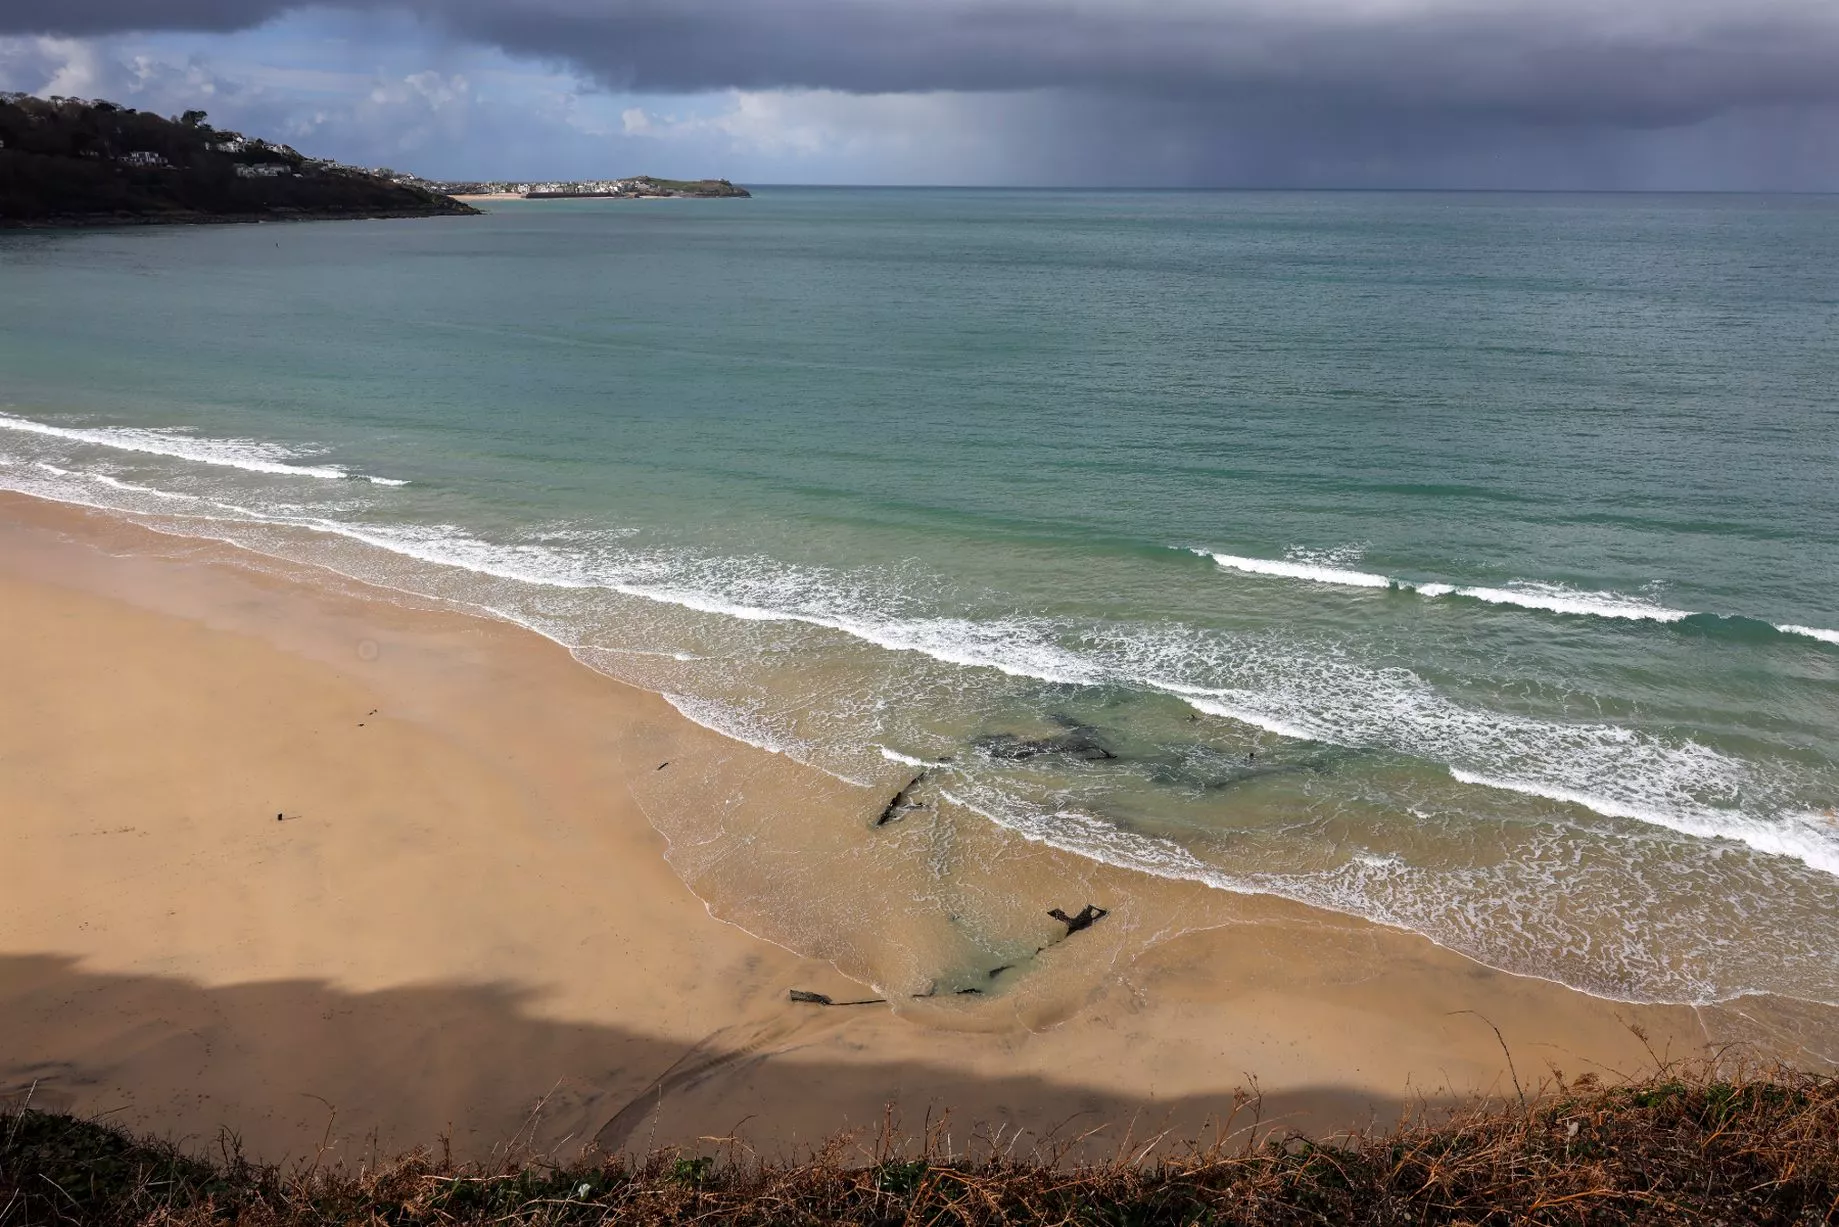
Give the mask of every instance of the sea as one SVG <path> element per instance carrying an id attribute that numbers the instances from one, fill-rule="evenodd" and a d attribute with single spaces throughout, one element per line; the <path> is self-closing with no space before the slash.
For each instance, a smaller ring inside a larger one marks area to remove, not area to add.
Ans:
<path id="1" fill-rule="evenodd" d="M 587 665 L 661 694 L 689 719 L 886 796 L 924 769 L 947 804 L 1023 838 L 1139 873 L 1298 902 L 1416 932 L 1484 964 L 1627 1002 L 1711 1003 L 1761 993 L 1839 1005 L 1839 198 L 1809 196 L 1110 192 L 763 188 L 750 201 L 503 201 L 479 218 L 0 233 L 0 487 L 117 511 L 507 619 L 568 644 Z"/>

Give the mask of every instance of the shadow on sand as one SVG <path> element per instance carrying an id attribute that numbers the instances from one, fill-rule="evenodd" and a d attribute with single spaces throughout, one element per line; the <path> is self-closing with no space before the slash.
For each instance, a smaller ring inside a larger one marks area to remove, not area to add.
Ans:
<path id="1" fill-rule="evenodd" d="M 1070 1144 L 1080 1157 L 1109 1157 L 1167 1133 L 1166 1147 L 1214 1140 L 1229 1117 L 1232 1129 L 1329 1128 L 1397 1119 L 1406 1103 L 1333 1087 L 1293 1091 L 1236 1109 L 1232 1095 L 1130 1098 L 1080 1087 L 1075 1069 L 1064 1084 L 1031 1077 L 992 1078 L 872 1056 L 875 1027 L 911 1025 L 881 1016 L 855 1032 L 869 1012 L 786 1004 L 780 1013 L 686 1042 L 532 1016 L 533 994 L 491 985 L 431 985 L 352 994 L 312 980 L 205 987 L 183 979 L 85 972 L 65 956 L 0 956 L 0 1100 L 96 1117 L 197 1147 L 216 1148 L 227 1129 L 254 1159 L 277 1162 L 310 1157 L 349 1162 L 450 1138 L 456 1158 L 483 1158 L 510 1149 L 569 1155 L 590 1144 L 608 1152 L 671 1145 L 707 1148 L 735 1136 L 768 1157 L 795 1158 L 837 1133 L 879 1129 L 890 1107 L 911 1134 L 944 1120 L 958 1149 L 998 1145 L 1021 1153 Z M 802 1048 L 840 1033 L 850 1061 L 818 1060 Z"/>

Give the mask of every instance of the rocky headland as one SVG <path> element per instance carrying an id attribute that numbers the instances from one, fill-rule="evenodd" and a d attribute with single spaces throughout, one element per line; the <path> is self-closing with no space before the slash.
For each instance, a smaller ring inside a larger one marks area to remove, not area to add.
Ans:
<path id="1" fill-rule="evenodd" d="M 28 227 L 475 215 L 478 210 L 410 178 L 308 157 L 288 146 L 213 127 L 202 110 L 168 118 L 103 101 L 0 94 L 0 227 Z"/>

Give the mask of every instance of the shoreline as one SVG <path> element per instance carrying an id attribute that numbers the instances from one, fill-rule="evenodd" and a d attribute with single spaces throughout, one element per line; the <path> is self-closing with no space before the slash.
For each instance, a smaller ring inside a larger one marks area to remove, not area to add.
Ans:
<path id="1" fill-rule="evenodd" d="M 788 1147 L 877 1119 L 884 1105 L 1043 1134 L 1066 1120 L 1146 1121 L 1195 1130 L 1256 1076 L 1270 1117 L 1328 1131 L 1429 1099 L 1511 1089 L 1502 1044 L 1526 1070 L 1639 1069 L 1646 1058 L 1629 1020 L 1675 1057 L 1735 1039 L 1791 1050 L 1797 1010 L 1748 1000 L 1711 1007 L 1625 1005 L 1484 967 L 1415 935 L 1282 901 L 1158 881 L 992 833 L 960 832 L 1024 916 L 1075 891 L 1114 902 L 1111 918 L 1049 950 L 1016 987 L 985 999 L 828 1009 L 789 1002 L 793 988 L 853 1000 L 852 952 L 834 928 L 876 906 L 886 943 L 925 952 L 938 936 L 892 913 L 858 863 L 861 807 L 884 799 L 696 725 L 658 696 L 609 679 L 537 633 L 214 541 L 166 534 L 98 510 L 0 494 L 0 593 L 15 627 L 0 648 L 18 685 L 0 704 L 4 744 L 29 751 L 0 759 L 0 837 L 41 868 L 0 911 L 0 1099 L 37 1084 L 41 1104 L 95 1112 L 123 1103 L 132 1123 L 202 1139 L 231 1126 L 263 1157 L 305 1153 L 329 1127 L 323 1102 L 337 1104 L 338 1143 L 422 1144 L 450 1125 L 460 1152 L 488 1150 L 522 1131 L 543 1147 L 686 1139 L 731 1131 L 744 1116 L 756 1145 Z M 773 933 L 792 887 L 811 887 L 808 933 Z"/>
<path id="2" fill-rule="evenodd" d="M 116 227 L 162 226 L 249 225 L 276 223 L 375 220 L 405 220 L 475 216 L 478 211 L 469 207 L 462 209 L 328 211 L 311 213 L 210 214 L 194 213 L 170 214 L 77 214 L 28 219 L 0 219 L 0 230 L 94 229 Z M 465 204 L 464 198 L 453 198 Z"/>
<path id="3" fill-rule="evenodd" d="M 511 193 L 473 194 L 455 194 L 452 199 L 469 204 L 477 202 L 594 200 L 654 201 L 669 200 L 724 199 L 728 197 L 700 197 L 692 195 L 631 195 L 611 193 L 570 193 L 535 195 Z"/>

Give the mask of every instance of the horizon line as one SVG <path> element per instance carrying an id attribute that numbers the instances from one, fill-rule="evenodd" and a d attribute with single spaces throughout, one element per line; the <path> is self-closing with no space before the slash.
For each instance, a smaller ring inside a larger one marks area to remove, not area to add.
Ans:
<path id="1" fill-rule="evenodd" d="M 729 179 L 719 177 L 704 177 L 729 182 L 738 187 L 770 189 L 1057 192 L 1080 193 L 1279 193 L 1549 195 L 1739 196 L 1839 196 L 1839 188 L 1643 188 L 1555 187 L 1208 185 L 1072 185 L 912 183 L 811 183 Z M 575 182 L 593 181 L 593 176 L 426 176 L 427 181 L 444 183 Z"/>

